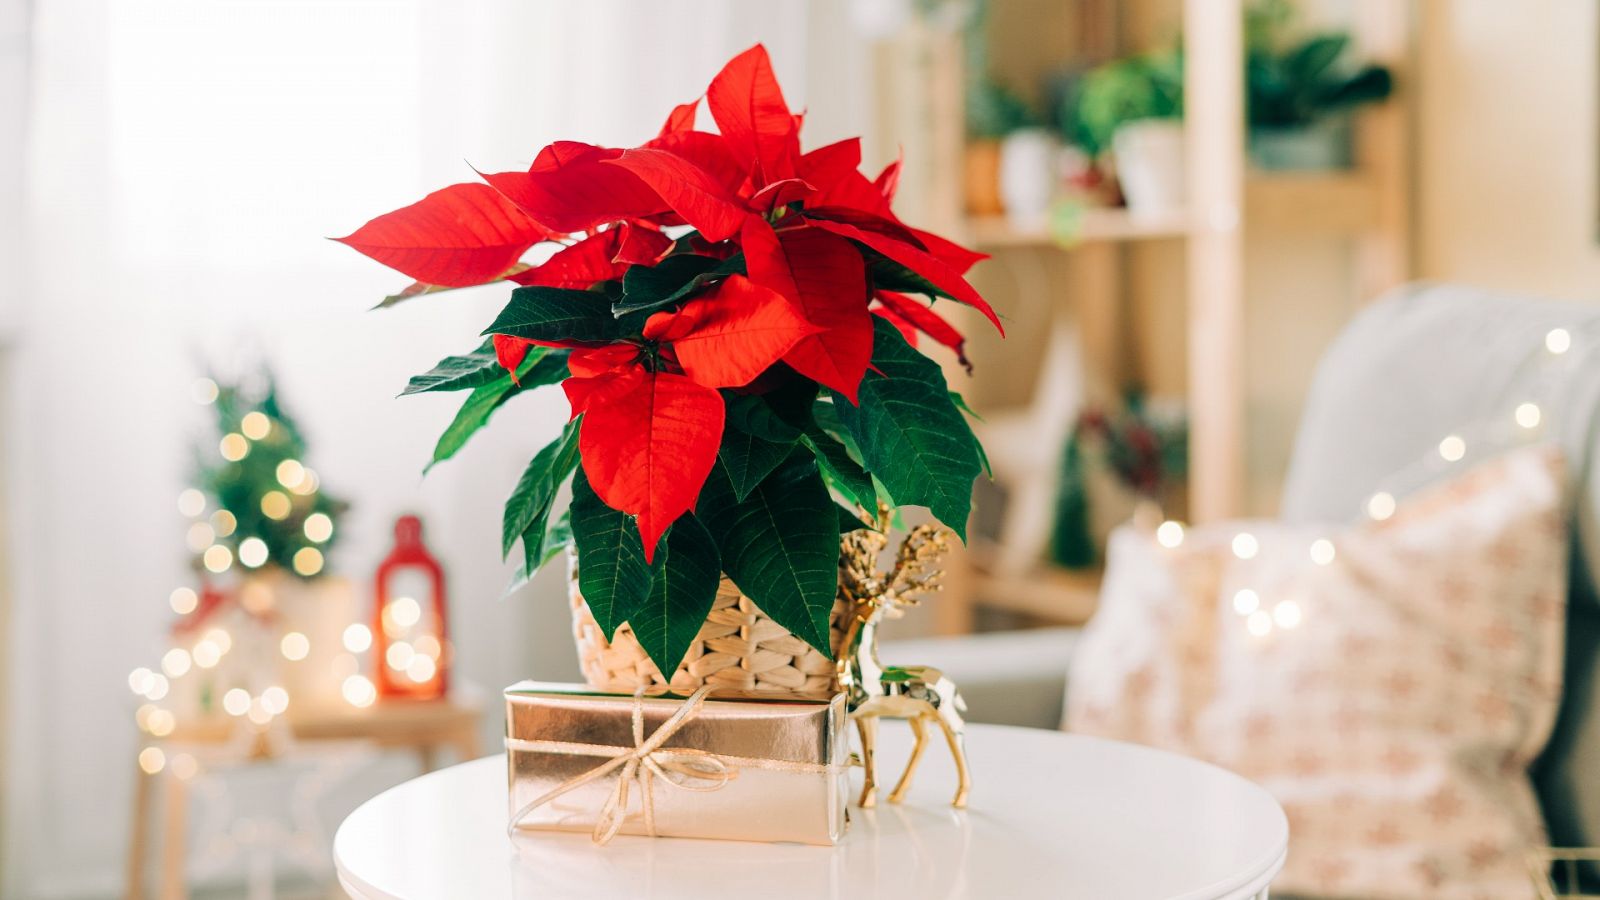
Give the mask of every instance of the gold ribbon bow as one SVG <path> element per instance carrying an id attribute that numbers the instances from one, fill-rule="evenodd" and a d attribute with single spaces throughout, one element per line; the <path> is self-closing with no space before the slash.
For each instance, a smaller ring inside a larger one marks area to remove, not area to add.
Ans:
<path id="1" fill-rule="evenodd" d="M 718 791 L 737 775 L 737 768 L 726 758 L 705 751 L 661 749 L 662 745 L 694 714 L 715 686 L 707 685 L 688 696 L 678 710 L 646 739 L 643 733 L 643 687 L 635 692 L 632 719 L 633 749 L 627 749 L 592 769 L 568 780 L 520 808 L 512 818 L 507 830 L 511 836 L 522 820 L 534 810 L 581 786 L 606 776 L 620 768 L 621 772 L 611 793 L 603 805 L 591 836 L 595 844 L 604 845 L 619 832 L 627 817 L 630 793 L 636 781 L 646 830 L 654 837 L 653 785 L 656 777 L 675 789 L 703 792 Z M 508 748 L 516 749 L 523 744 L 538 744 L 507 739 Z"/>

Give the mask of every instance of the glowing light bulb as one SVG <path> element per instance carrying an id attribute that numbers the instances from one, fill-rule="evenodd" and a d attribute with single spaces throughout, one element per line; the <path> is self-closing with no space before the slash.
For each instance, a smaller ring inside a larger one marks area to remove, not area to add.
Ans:
<path id="1" fill-rule="evenodd" d="M 288 516 L 292 508 L 291 501 L 286 494 L 278 490 L 273 490 L 265 493 L 259 503 L 262 513 L 274 521 L 280 521 Z"/>
<path id="2" fill-rule="evenodd" d="M 165 767 L 165 753 L 159 747 L 145 747 L 138 755 L 138 763 L 142 771 L 151 775 L 157 774 Z"/>
<path id="3" fill-rule="evenodd" d="M 412 643 L 416 653 L 427 656 L 435 661 L 439 660 L 442 650 L 438 639 L 429 633 L 419 637 Z"/>
<path id="4" fill-rule="evenodd" d="M 1460 461 L 1466 454 L 1466 445 L 1464 439 L 1457 435 L 1447 435 L 1438 446 L 1438 452 L 1443 459 L 1449 462 Z"/>
<path id="5" fill-rule="evenodd" d="M 271 430 L 271 421 L 265 414 L 259 411 L 253 411 L 246 414 L 241 421 L 241 430 L 245 436 L 253 440 L 260 440 L 268 436 Z"/>
<path id="6" fill-rule="evenodd" d="M 265 542 L 257 537 L 250 537 L 240 543 L 238 553 L 238 560 L 247 567 L 256 568 L 263 564 L 268 558 L 268 548 Z"/>
<path id="7" fill-rule="evenodd" d="M 1254 558 L 1259 551 L 1259 542 L 1255 536 L 1247 532 L 1242 532 L 1234 536 L 1231 545 L 1234 554 L 1238 559 L 1246 560 Z"/>
<path id="8" fill-rule="evenodd" d="M 349 653 L 343 653 L 335 657 L 331 664 L 330 669 L 335 679 L 341 681 L 360 671 L 360 663 L 355 656 Z"/>
<path id="9" fill-rule="evenodd" d="M 206 504 L 206 498 L 203 492 L 194 488 L 188 488 L 181 492 L 178 499 L 178 508 L 181 514 L 190 518 L 198 516 L 204 511 Z"/>
<path id="10" fill-rule="evenodd" d="M 226 654 L 232 647 L 232 641 L 231 634 L 223 628 L 214 628 L 205 632 L 204 639 L 215 644 L 221 653 Z"/>
<path id="11" fill-rule="evenodd" d="M 198 596 L 195 591 L 187 587 L 179 587 L 172 592 L 169 597 L 169 604 L 174 613 L 181 615 L 186 615 L 194 611 L 198 605 Z"/>
<path id="12" fill-rule="evenodd" d="M 143 695 L 148 692 L 153 682 L 154 673 L 149 669 L 142 666 L 133 670 L 128 677 L 128 684 L 131 691 L 136 694 Z"/>
<path id="13" fill-rule="evenodd" d="M 1395 497 L 1387 492 L 1378 492 L 1371 496 L 1367 503 L 1367 512 L 1372 519 L 1380 521 L 1386 520 L 1392 516 L 1396 509 Z"/>
<path id="14" fill-rule="evenodd" d="M 317 543 L 323 543 L 330 539 L 333 533 L 333 524 L 331 518 L 324 513 L 317 512 L 307 517 L 303 526 L 303 530 L 307 539 Z"/>
<path id="15" fill-rule="evenodd" d="M 299 485 L 305 478 L 305 469 L 299 461 L 291 459 L 286 459 L 279 463 L 275 470 L 275 474 L 278 481 L 285 488 L 292 489 Z"/>
<path id="16" fill-rule="evenodd" d="M 186 533 L 186 544 L 191 552 L 200 553 L 207 549 L 215 540 L 216 536 L 211 526 L 205 522 L 196 522 L 190 525 Z"/>
<path id="17" fill-rule="evenodd" d="M 257 698 L 251 702 L 247 712 L 247 717 L 254 725 L 267 725 L 274 716 L 262 698 Z"/>
<path id="18" fill-rule="evenodd" d="M 1558 355 L 1565 353 L 1570 349 L 1572 341 L 1570 332 L 1563 328 L 1555 328 L 1546 333 L 1545 340 L 1545 346 L 1550 353 Z"/>
<path id="19" fill-rule="evenodd" d="M 251 705 L 251 698 L 248 692 L 241 688 L 232 688 L 224 694 L 222 704 L 225 711 L 231 716 L 241 716 L 248 712 Z"/>
<path id="20" fill-rule="evenodd" d="M 223 537 L 231 535 L 237 527 L 237 519 L 232 513 L 226 510 L 218 510 L 211 515 L 210 524 L 217 535 Z"/>
<path id="21" fill-rule="evenodd" d="M 194 646 L 192 654 L 195 665 L 203 669 L 210 669 L 215 667 L 220 661 L 222 653 L 216 644 L 209 640 L 201 640 Z"/>
<path id="22" fill-rule="evenodd" d="M 424 683 L 433 678 L 437 670 L 436 664 L 431 657 L 421 654 L 414 654 L 405 667 L 405 673 L 410 680 L 416 683 Z"/>
<path id="23" fill-rule="evenodd" d="M 1536 428 L 1542 420 L 1542 411 L 1536 403 L 1526 402 L 1517 406 L 1514 413 L 1515 420 L 1518 425 L 1526 429 Z"/>
<path id="24" fill-rule="evenodd" d="M 232 563 L 232 552 L 225 545 L 215 544 L 205 550 L 202 558 L 206 569 L 214 573 L 219 574 L 228 570 Z"/>
<path id="25" fill-rule="evenodd" d="M 303 633 L 292 631 L 285 634 L 280 642 L 280 651 L 285 658 L 290 661 L 299 661 L 305 659 L 310 649 L 309 640 Z"/>
<path id="26" fill-rule="evenodd" d="M 369 706 L 376 700 L 376 690 L 371 681 L 362 675 L 357 674 L 349 677 L 342 684 L 342 695 L 347 702 L 358 708 L 364 708 Z"/>
<path id="27" fill-rule="evenodd" d="M 1302 620 L 1302 611 L 1297 602 L 1291 600 L 1287 600 L 1277 604 L 1272 611 L 1273 620 L 1281 629 L 1294 629 Z"/>
<path id="28" fill-rule="evenodd" d="M 420 622 L 421 612 L 420 606 L 414 598 L 407 596 L 403 596 L 396 599 L 389 604 L 388 611 L 392 616 L 396 624 L 404 628 L 409 628 Z"/>
<path id="29" fill-rule="evenodd" d="M 171 648 L 163 657 L 161 664 L 163 670 L 168 676 L 173 678 L 180 677 L 188 672 L 191 667 L 191 660 L 189 652 L 181 648 Z"/>
<path id="30" fill-rule="evenodd" d="M 175 730 L 176 722 L 175 716 L 171 711 L 161 708 L 156 708 L 149 714 L 146 725 L 149 733 L 157 737 L 165 737 L 171 734 Z"/>
<path id="31" fill-rule="evenodd" d="M 1246 588 L 1236 592 L 1233 598 L 1233 608 L 1239 615 L 1248 615 L 1256 611 L 1260 605 L 1259 595 L 1254 590 Z"/>
<path id="32" fill-rule="evenodd" d="M 187 780 L 193 778 L 198 772 L 198 762 L 192 755 L 185 753 L 178 753 L 171 759 L 171 769 L 174 775 L 181 780 Z"/>
<path id="33" fill-rule="evenodd" d="M 150 703 L 144 703 L 137 708 L 135 714 L 136 723 L 141 730 L 148 730 L 148 724 L 149 716 L 160 708 Z"/>
<path id="34" fill-rule="evenodd" d="M 1265 611 L 1259 610 L 1247 616 L 1246 624 L 1248 631 L 1255 636 L 1264 636 L 1269 633 L 1272 627 L 1272 616 Z"/>
<path id="35" fill-rule="evenodd" d="M 295 553 L 292 561 L 295 572 L 303 576 L 308 577 L 318 574 L 324 566 L 324 557 L 320 551 L 312 547 L 303 547 Z"/>
<path id="36" fill-rule="evenodd" d="M 286 711 L 289 703 L 289 695 L 286 689 L 280 686 L 274 685 L 265 689 L 262 694 L 261 699 L 265 707 L 274 715 L 279 715 Z"/>
<path id="37" fill-rule="evenodd" d="M 226 461 L 236 462 L 241 460 L 249 453 L 249 443 L 243 435 L 230 432 L 223 437 L 219 444 L 219 452 Z"/>
<path id="38" fill-rule="evenodd" d="M 404 670 L 416 653 L 408 642 L 400 641 L 388 646 L 385 653 L 385 659 L 388 666 L 396 670 Z"/>
<path id="39" fill-rule="evenodd" d="M 152 675 L 144 695 L 148 699 L 154 701 L 162 700 L 167 696 L 170 686 L 168 679 L 159 672 Z"/>
<path id="40" fill-rule="evenodd" d="M 1336 556 L 1336 550 L 1334 544 L 1329 539 L 1317 539 L 1310 544 L 1309 554 L 1311 559 L 1315 564 L 1324 566 L 1332 563 Z"/>
<path id="41" fill-rule="evenodd" d="M 358 653 L 366 651 L 372 645 L 372 634 L 368 626 L 358 623 L 350 624 L 344 631 L 342 638 L 343 646 L 352 653 Z"/>
<path id="42" fill-rule="evenodd" d="M 194 380 L 191 384 L 191 397 L 197 404 L 208 405 L 215 402 L 219 394 L 219 388 L 215 381 L 209 378 L 203 377 Z"/>
<path id="43" fill-rule="evenodd" d="M 1162 522 L 1156 529 L 1156 539 L 1161 546 L 1168 548 L 1175 548 L 1181 545 L 1185 535 L 1184 528 L 1180 522 L 1168 520 Z"/>
<path id="44" fill-rule="evenodd" d="M 298 484 L 294 485 L 291 489 L 294 493 L 301 495 L 310 495 L 316 493 L 319 487 L 319 478 L 313 470 L 308 467 L 304 469 L 304 476 Z"/>

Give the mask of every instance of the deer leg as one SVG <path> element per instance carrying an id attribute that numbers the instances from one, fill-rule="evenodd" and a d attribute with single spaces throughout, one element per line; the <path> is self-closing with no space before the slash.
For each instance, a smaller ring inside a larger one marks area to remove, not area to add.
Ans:
<path id="1" fill-rule="evenodd" d="M 908 721 L 914 735 L 914 744 L 905 768 L 897 783 L 888 796 L 888 802 L 897 804 L 902 801 L 910 786 L 911 781 L 927 743 L 926 715 L 912 716 Z"/>
<path id="2" fill-rule="evenodd" d="M 958 790 L 952 802 L 952 807 L 961 808 L 966 807 L 970 786 L 970 777 L 961 733 L 944 716 L 940 715 L 938 721 L 947 741 L 957 770 L 958 780 Z"/>
<path id="3" fill-rule="evenodd" d="M 864 785 L 858 804 L 862 808 L 873 808 L 876 804 L 876 782 L 875 743 L 877 731 L 877 717 L 864 715 L 856 717 L 856 723 L 861 740 L 862 750 L 861 757 L 864 775 Z"/>

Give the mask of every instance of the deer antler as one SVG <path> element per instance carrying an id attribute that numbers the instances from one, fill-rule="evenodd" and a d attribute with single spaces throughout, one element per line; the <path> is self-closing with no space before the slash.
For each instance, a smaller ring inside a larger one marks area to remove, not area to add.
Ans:
<path id="1" fill-rule="evenodd" d="M 934 525 L 924 524 L 913 528 L 901 542 L 894 565 L 887 578 L 885 594 L 905 605 L 913 605 L 921 600 L 921 595 L 939 590 L 943 571 L 937 564 L 948 550 L 948 532 Z"/>

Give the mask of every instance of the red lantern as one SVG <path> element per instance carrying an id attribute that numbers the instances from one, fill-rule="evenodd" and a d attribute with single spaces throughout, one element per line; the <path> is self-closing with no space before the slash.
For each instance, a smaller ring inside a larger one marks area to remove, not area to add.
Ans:
<path id="1" fill-rule="evenodd" d="M 426 700 L 444 697 L 451 650 L 447 640 L 446 596 L 443 569 L 422 543 L 422 522 L 414 515 L 403 516 L 395 523 L 395 546 L 378 568 L 375 577 L 375 604 L 372 623 L 374 680 L 380 697 Z"/>

